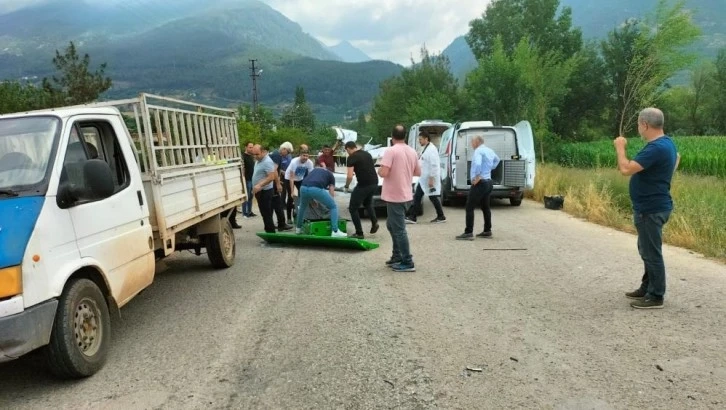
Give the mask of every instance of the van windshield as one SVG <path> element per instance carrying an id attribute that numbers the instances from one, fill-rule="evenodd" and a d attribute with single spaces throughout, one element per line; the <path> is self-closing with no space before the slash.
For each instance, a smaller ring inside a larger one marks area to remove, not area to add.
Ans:
<path id="1" fill-rule="evenodd" d="M 24 192 L 32 191 L 35 193 L 44 194 L 43 186 L 47 184 L 48 170 L 55 140 L 61 124 L 59 118 L 46 116 L 30 117 L 0 119 L 0 198 L 11 196 L 16 196 Z"/>

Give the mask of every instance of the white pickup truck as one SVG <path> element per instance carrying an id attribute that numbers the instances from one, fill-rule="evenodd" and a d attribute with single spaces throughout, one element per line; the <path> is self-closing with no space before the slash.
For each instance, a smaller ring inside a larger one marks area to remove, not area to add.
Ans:
<path id="1" fill-rule="evenodd" d="M 111 315 L 153 282 L 157 260 L 180 250 L 193 250 L 199 256 L 204 248 L 214 268 L 225 268 L 234 264 L 236 247 L 229 216 L 247 198 L 234 111 L 141 93 L 138 98 L 0 116 L 0 363 L 42 347 L 51 371 L 62 378 L 88 377 L 103 367 L 111 341 Z M 130 133 L 121 113 L 128 113 L 138 132 Z"/>

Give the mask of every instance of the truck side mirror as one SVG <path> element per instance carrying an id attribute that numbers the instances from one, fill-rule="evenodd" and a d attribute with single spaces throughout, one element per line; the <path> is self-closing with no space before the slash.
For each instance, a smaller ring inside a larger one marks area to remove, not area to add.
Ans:
<path id="1" fill-rule="evenodd" d="M 66 182 L 60 184 L 57 196 L 57 203 L 62 210 L 70 207 L 81 201 L 90 201 L 103 199 L 111 196 L 115 190 L 111 168 L 105 161 L 97 159 L 93 159 L 84 161 L 80 163 L 70 163 L 65 165 L 63 172 Z M 78 178 L 79 164 L 81 167 L 82 178 Z"/>

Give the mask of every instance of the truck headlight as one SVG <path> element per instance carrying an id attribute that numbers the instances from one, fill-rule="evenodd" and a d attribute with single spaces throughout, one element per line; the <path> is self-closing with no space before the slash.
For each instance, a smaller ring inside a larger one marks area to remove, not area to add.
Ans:
<path id="1" fill-rule="evenodd" d="M 20 265 L 16 266 L 0 269 L 0 299 L 15 296 L 22 293 L 22 270 Z"/>

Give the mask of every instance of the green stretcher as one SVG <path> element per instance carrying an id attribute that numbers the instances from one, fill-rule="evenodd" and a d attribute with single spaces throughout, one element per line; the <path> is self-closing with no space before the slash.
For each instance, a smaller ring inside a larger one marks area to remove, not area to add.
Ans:
<path id="1" fill-rule="evenodd" d="M 302 234 L 298 234 L 285 232 L 276 233 L 258 232 L 256 235 L 269 243 L 308 246 L 312 246 L 361 250 L 370 250 L 378 248 L 380 244 L 361 239 L 330 237 L 331 229 L 329 221 L 306 221 L 303 225 Z M 347 220 L 339 220 L 339 231 L 347 232 Z"/>

